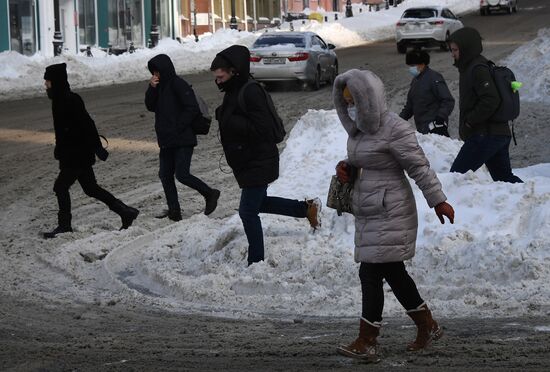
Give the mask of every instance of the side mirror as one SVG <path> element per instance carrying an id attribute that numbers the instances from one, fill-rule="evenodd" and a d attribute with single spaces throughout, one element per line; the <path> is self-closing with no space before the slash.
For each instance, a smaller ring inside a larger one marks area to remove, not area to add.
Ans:
<path id="1" fill-rule="evenodd" d="M 331 50 L 336 48 L 335 45 L 334 45 L 330 43 L 328 43 L 328 48 L 331 49 Z"/>

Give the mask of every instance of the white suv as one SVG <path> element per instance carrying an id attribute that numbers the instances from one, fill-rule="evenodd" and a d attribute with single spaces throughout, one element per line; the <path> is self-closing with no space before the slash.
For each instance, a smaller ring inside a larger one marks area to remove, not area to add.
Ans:
<path id="1" fill-rule="evenodd" d="M 494 10 L 505 10 L 508 14 L 512 14 L 512 12 L 517 12 L 517 0 L 480 0 L 480 16 L 488 15 Z"/>
<path id="2" fill-rule="evenodd" d="M 426 7 L 418 7 L 406 9 L 396 25 L 396 35 L 397 49 L 399 53 L 406 53 L 409 46 L 439 46 L 443 50 L 448 50 L 447 41 L 450 35 L 455 31 L 463 27 L 462 22 L 447 8 L 439 6 L 428 6 Z"/>

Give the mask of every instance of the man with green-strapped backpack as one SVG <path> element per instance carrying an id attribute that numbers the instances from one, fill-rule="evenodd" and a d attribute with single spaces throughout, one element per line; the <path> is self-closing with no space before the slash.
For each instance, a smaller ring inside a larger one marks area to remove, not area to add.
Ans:
<path id="1" fill-rule="evenodd" d="M 459 88 L 459 107 L 460 111 L 459 128 L 460 137 L 464 143 L 452 165 L 450 171 L 454 172 L 465 173 L 470 170 L 475 171 L 485 164 L 489 171 L 493 180 L 514 183 L 523 182 L 520 178 L 513 174 L 510 163 L 509 148 L 512 137 L 510 124 L 519 114 L 519 84 L 515 81 L 515 77 L 509 69 L 496 66 L 481 55 L 482 49 L 481 37 L 477 29 L 466 27 L 454 32 L 449 38 L 450 50 L 460 73 Z"/>

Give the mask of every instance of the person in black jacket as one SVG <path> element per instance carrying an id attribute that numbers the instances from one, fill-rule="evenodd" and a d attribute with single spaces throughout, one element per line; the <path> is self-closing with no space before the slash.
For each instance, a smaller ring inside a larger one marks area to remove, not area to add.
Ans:
<path id="1" fill-rule="evenodd" d="M 450 35 L 449 44 L 455 65 L 460 72 L 459 89 L 459 107 L 460 111 L 459 128 L 460 137 L 464 143 L 452 165 L 450 171 L 454 172 L 465 173 L 470 170 L 476 171 L 485 163 L 493 180 L 515 183 L 523 181 L 512 173 L 509 154 L 509 146 L 511 139 L 511 132 L 507 122 L 491 121 L 491 117 L 499 107 L 501 99 L 488 66 L 488 60 L 481 55 L 482 49 L 481 37 L 477 29 L 466 27 L 456 31 Z"/>
<path id="2" fill-rule="evenodd" d="M 449 137 L 447 126 L 449 116 L 453 110 L 455 101 L 450 92 L 442 75 L 429 67 L 430 57 L 428 53 L 422 50 L 414 50 L 407 53 L 406 58 L 406 64 L 409 65 L 409 71 L 413 76 L 407 97 L 407 101 L 399 116 L 408 121 L 414 114 L 414 119 L 417 130 L 422 134 L 435 133 Z"/>
<path id="3" fill-rule="evenodd" d="M 69 190 L 74 182 L 78 181 L 86 195 L 100 200 L 121 217 L 122 223 L 121 229 L 127 229 L 138 216 L 139 211 L 126 205 L 98 185 L 92 167 L 95 162 L 96 155 L 103 161 L 107 159 L 108 153 L 103 147 L 94 122 L 88 113 L 81 97 L 70 90 L 65 63 L 48 66 L 44 74 L 45 84 L 48 96 L 52 101 L 52 110 L 55 134 L 55 145 L 54 156 L 59 162 L 60 172 L 54 184 L 54 190 L 59 204 L 58 225 L 53 231 L 44 233 L 44 238 L 54 238 L 58 233 L 72 232 L 71 219 L 71 204 Z"/>
<path id="4" fill-rule="evenodd" d="M 192 88 L 186 81 L 177 76 L 171 59 L 166 54 L 160 54 L 151 59 L 148 63 L 148 68 L 152 75 L 145 97 L 145 104 L 148 110 L 155 113 L 155 129 L 160 150 L 159 159 L 160 166 L 159 175 L 166 197 L 168 209 L 161 214 L 157 218 L 167 217 L 175 222 L 182 219 L 180 206 L 174 176 L 183 184 L 199 192 L 205 199 L 205 215 L 211 214 L 217 206 L 220 191 L 211 188 L 201 180 L 190 173 L 190 168 L 193 151 L 197 143 L 197 138 L 192 128 L 191 124 L 201 113 Z"/>
<path id="5" fill-rule="evenodd" d="M 259 213 L 268 213 L 308 219 L 311 226 L 315 229 L 320 226 L 319 216 L 321 204 L 319 199 L 300 201 L 277 197 L 267 196 L 268 184 L 279 178 L 279 153 L 273 135 L 274 118 L 269 108 L 263 88 L 257 84 L 248 84 L 243 94 L 246 111 L 238 104 L 239 91 L 249 81 L 250 61 L 250 52 L 245 46 L 234 45 L 217 54 L 211 65 L 217 87 L 225 93 L 222 104 L 216 110 L 216 118 L 219 123 L 222 144 L 226 159 L 241 189 L 239 212 L 249 244 L 248 253 L 248 265 L 264 260 L 264 246 L 262 226 Z"/>

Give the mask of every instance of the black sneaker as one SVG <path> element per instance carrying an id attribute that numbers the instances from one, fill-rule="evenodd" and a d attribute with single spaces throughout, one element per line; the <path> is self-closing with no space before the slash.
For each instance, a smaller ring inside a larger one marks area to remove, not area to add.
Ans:
<path id="1" fill-rule="evenodd" d="M 204 214 L 206 215 L 210 215 L 215 210 L 217 206 L 217 202 L 220 196 L 220 191 L 216 189 L 212 189 L 212 191 L 209 196 L 208 195 L 205 199 L 206 203 Z"/>
<path id="2" fill-rule="evenodd" d="M 71 227 L 65 227 L 59 226 L 52 230 L 53 231 L 43 233 L 43 237 L 46 239 L 48 239 L 55 238 L 57 234 L 65 233 L 69 232 L 73 232 L 73 231 Z"/>

